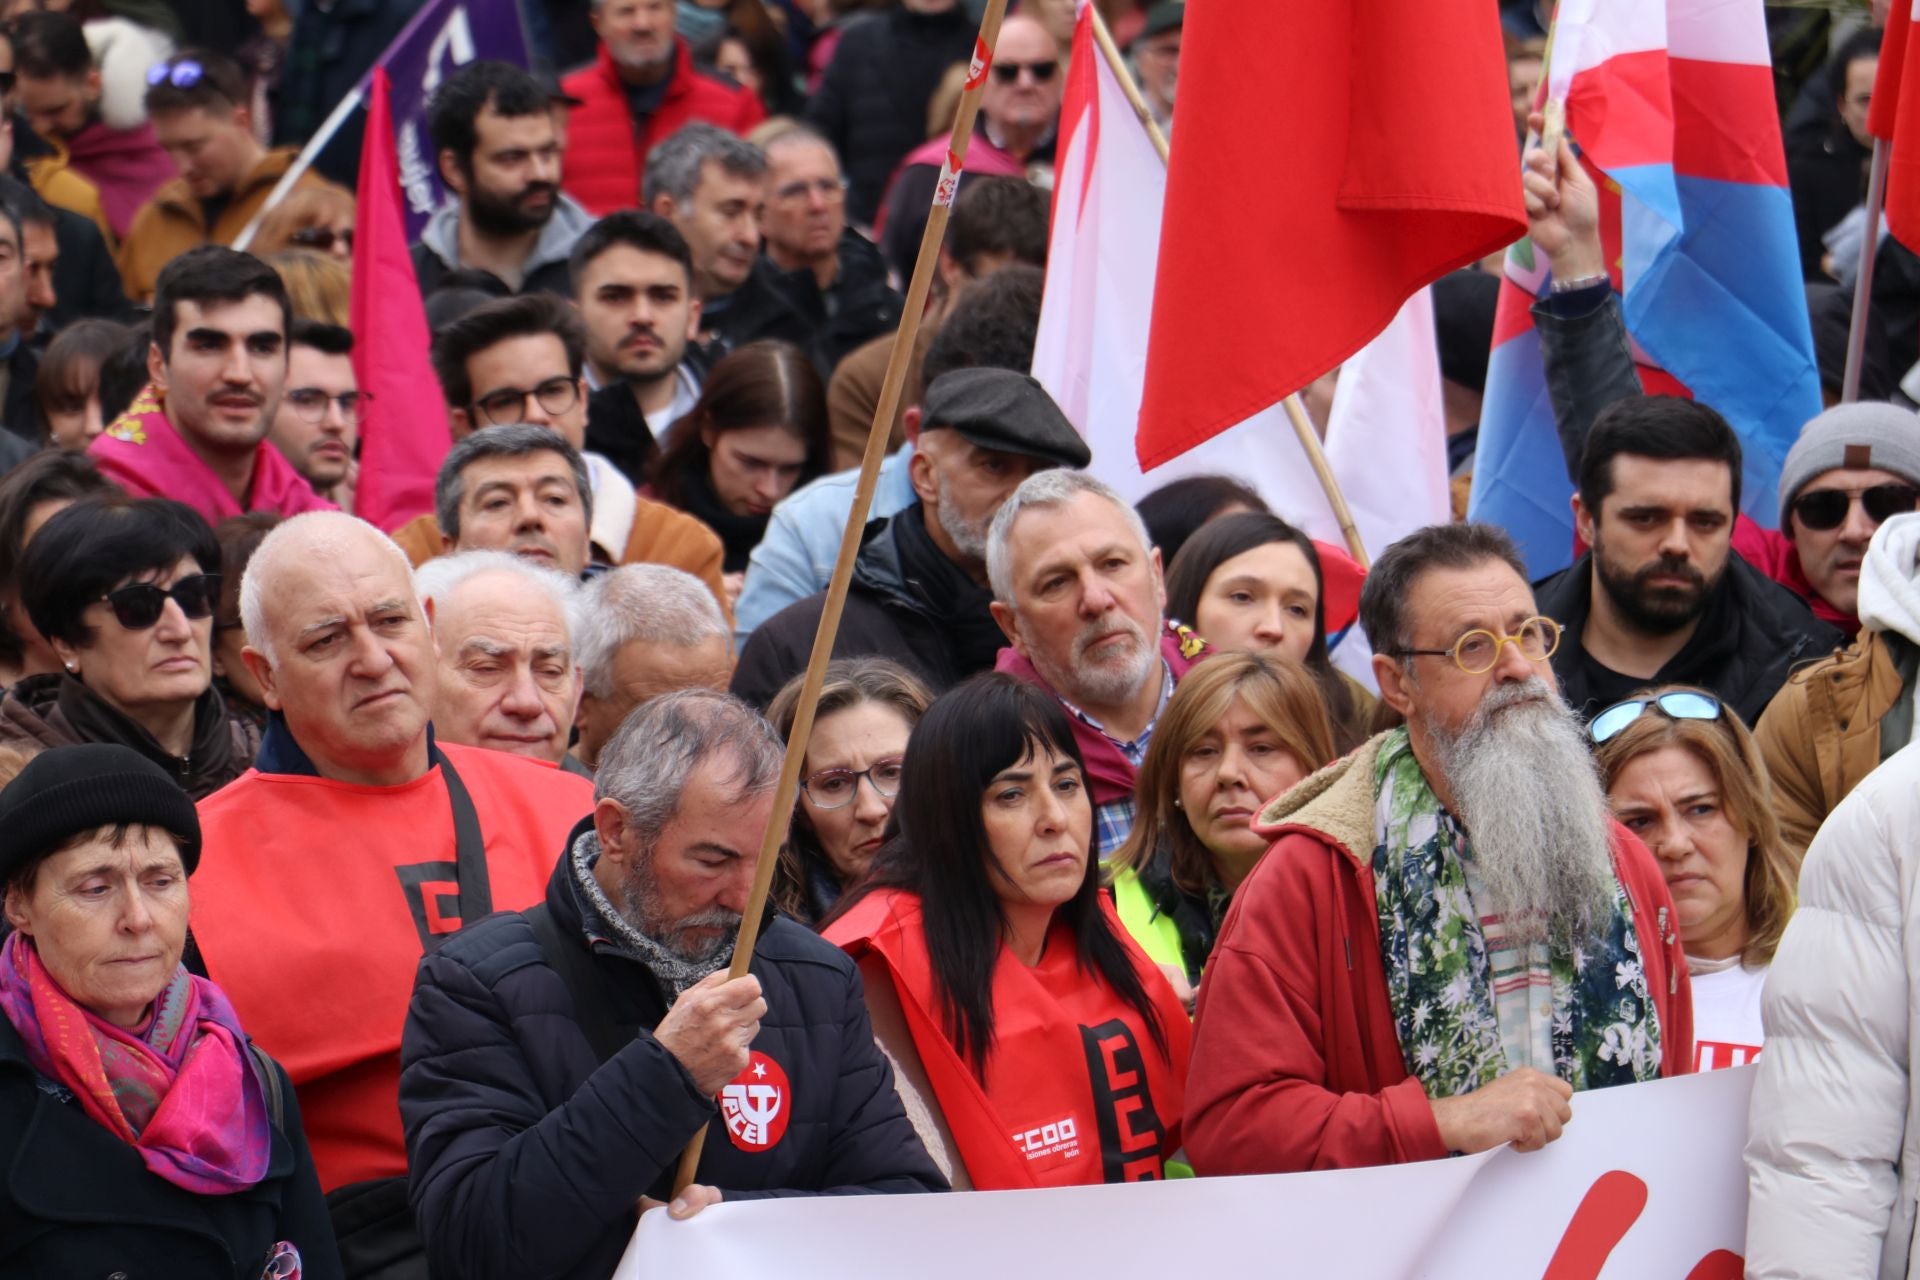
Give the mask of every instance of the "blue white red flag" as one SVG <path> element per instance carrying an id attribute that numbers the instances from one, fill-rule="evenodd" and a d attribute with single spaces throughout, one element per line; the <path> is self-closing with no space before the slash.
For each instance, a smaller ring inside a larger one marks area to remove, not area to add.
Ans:
<path id="1" fill-rule="evenodd" d="M 1822 406 L 1797 250 L 1761 0 L 1560 0 L 1548 94 L 1565 103 L 1567 128 L 1604 192 L 1603 229 L 1614 281 L 1650 390 L 1685 390 L 1724 415 L 1741 438 L 1744 455 L 1742 511 L 1765 528 L 1777 524 L 1779 467 L 1801 428 Z M 1574 544 L 1568 472 L 1556 432 L 1529 305 L 1548 288 L 1545 265 L 1524 240 L 1509 250 L 1491 356 L 1469 514 L 1509 528 L 1538 576 L 1570 563 Z"/>

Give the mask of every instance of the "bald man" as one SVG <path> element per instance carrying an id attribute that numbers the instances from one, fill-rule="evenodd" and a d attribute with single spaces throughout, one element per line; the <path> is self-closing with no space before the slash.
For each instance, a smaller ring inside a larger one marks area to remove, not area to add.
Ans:
<path id="1" fill-rule="evenodd" d="M 406 1157 L 397 1107 L 401 1032 L 419 959 L 447 936 L 496 909 L 520 909 L 538 902 L 568 830 L 592 808 L 591 786 L 581 778 L 505 753 L 436 742 L 430 721 L 438 684 L 431 624 L 402 551 L 372 526 L 342 513 L 313 513 L 281 523 L 262 542 L 242 578 L 240 608 L 248 643 L 242 655 L 273 715 L 255 767 L 199 806 L 205 851 L 194 884 L 193 932 L 210 975 L 224 988 L 251 1034 L 285 1066 L 295 1085 L 322 1187 L 330 1193 L 356 1183 L 360 1222 L 372 1206 L 405 1216 Z M 340 1241 L 351 1274 L 356 1235 L 349 1228 Z"/>

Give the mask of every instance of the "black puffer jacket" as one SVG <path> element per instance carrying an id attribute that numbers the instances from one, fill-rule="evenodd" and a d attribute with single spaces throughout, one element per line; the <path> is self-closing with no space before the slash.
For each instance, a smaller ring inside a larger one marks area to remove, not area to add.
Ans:
<path id="1" fill-rule="evenodd" d="M 904 301 L 890 285 L 886 265 L 874 243 L 848 228 L 839 243 L 839 274 L 828 290 L 822 291 L 810 269 L 784 273 L 763 257 L 755 263 L 753 275 L 729 301 L 715 328 L 727 352 L 758 339 L 780 339 L 801 345 L 825 383 L 843 358 L 875 337 L 895 331 Z"/>
<path id="2" fill-rule="evenodd" d="M 857 17 L 846 25 L 808 109 L 808 120 L 834 144 L 849 182 L 847 214 L 856 225 L 872 225 L 888 181 L 902 157 L 928 138 L 927 113 L 931 96 L 949 65 L 969 60 L 977 27 L 960 3 L 942 13 L 921 15 L 898 6 L 882 13 Z"/>
<path id="3" fill-rule="evenodd" d="M 751 966 L 770 1009 L 751 1048 L 776 1062 L 787 1079 L 785 1132 L 759 1152 L 737 1146 L 714 1101 L 701 1095 L 684 1066 L 650 1034 L 669 1007 L 652 974 L 637 962 L 602 949 L 587 953 L 606 1017 L 630 1040 L 601 1065 L 561 974 L 550 966 L 531 925 L 518 913 L 503 913 L 467 927 L 422 961 L 404 1036 L 399 1104 L 407 1138 L 412 1196 L 434 1274 L 473 1280 L 603 1279 L 612 1273 L 634 1228 L 639 1197 L 667 1198 L 681 1148 L 703 1127 L 709 1128 L 696 1178 L 733 1201 L 787 1195 L 933 1191 L 945 1186 L 898 1101 L 890 1067 L 874 1043 L 857 970 L 839 950 L 788 919 L 776 918 L 762 931 Z M 587 949 L 568 856 L 561 857 L 545 901 L 562 938 Z"/>

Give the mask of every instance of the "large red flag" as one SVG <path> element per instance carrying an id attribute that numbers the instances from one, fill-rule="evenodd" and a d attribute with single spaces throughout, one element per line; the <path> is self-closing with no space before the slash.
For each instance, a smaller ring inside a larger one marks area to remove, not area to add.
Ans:
<path id="1" fill-rule="evenodd" d="M 1897 0 L 1890 12 L 1881 47 L 1868 124 L 1871 133 L 1891 145 L 1885 193 L 1884 212 L 1891 234 L 1909 248 L 1920 249 L 1920 73 L 1916 73 L 1916 85 L 1903 92 L 1910 32 L 1920 0 Z M 1831 88 L 1836 95 L 1844 91 L 1844 84 Z"/>
<path id="2" fill-rule="evenodd" d="M 1266 408 L 1335 366 L 1378 334 L 1419 287 L 1514 241 L 1526 232 L 1516 145 L 1497 6 L 1486 0 L 1208 0 L 1188 13 L 1143 402 L 1136 444 L 1142 468 L 1157 465 Z"/>
<path id="3" fill-rule="evenodd" d="M 354 500 L 354 513 L 387 532 L 432 509 L 435 473 L 451 442 L 446 405 L 429 359 L 430 334 L 405 234 L 387 72 L 377 66 L 371 73 L 357 196 L 351 317 L 355 337 L 354 362 L 360 390 L 374 395 L 362 437 L 359 477 Z"/>

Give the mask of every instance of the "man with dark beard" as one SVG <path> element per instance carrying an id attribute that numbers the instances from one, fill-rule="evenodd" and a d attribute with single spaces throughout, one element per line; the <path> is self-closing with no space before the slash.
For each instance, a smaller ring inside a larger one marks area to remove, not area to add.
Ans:
<path id="1" fill-rule="evenodd" d="M 1387 549 L 1368 574 L 1360 610 L 1383 700 L 1407 721 L 1267 804 L 1255 826 L 1277 841 L 1241 887 L 1225 920 L 1199 999 L 1188 1087 L 1187 1149 L 1198 1173 L 1213 1175 L 1396 1163 L 1512 1145 L 1529 1151 L 1555 1139 L 1573 1115 L 1572 1094 L 1691 1070 L 1692 1000 L 1670 895 L 1650 851 L 1609 816 L 1580 725 L 1558 696 L 1549 662 L 1561 631 L 1538 612 L 1512 541 L 1490 525 L 1429 526 Z"/>
<path id="2" fill-rule="evenodd" d="M 562 151 L 549 110 L 549 95 L 529 73 L 504 63 L 478 60 L 455 71 L 436 90 L 428 102 L 428 124 L 442 181 L 459 199 L 430 218 L 411 254 L 422 295 L 431 295 L 445 276 L 455 271 L 481 273 L 500 296 L 540 290 L 572 298 L 569 260 L 576 242 L 592 224 L 592 217 L 560 191 Z"/>
<path id="3" fill-rule="evenodd" d="M 749 976 L 730 980 L 726 971 L 772 807 L 783 747 L 770 724 L 724 693 L 689 689 L 653 700 L 630 716 L 600 755 L 593 813 L 574 828 L 540 905 L 478 924 L 422 962 L 404 1035 L 400 1112 L 408 1138 L 414 1201 L 434 1273 L 482 1280 L 530 1275 L 603 1278 L 612 1274 L 640 1213 L 669 1198 L 680 1149 L 711 1125 L 694 1185 L 671 1200 L 670 1216 L 684 1219 L 710 1203 L 784 1195 L 913 1192 L 945 1187 L 901 1106 L 887 1061 L 875 1044 L 854 964 L 802 926 L 776 915 L 760 931 Z"/>
<path id="4" fill-rule="evenodd" d="M 1798 596 L 1762 575 L 1730 548 L 1742 474 L 1740 442 L 1722 417 L 1709 407 L 1676 397 L 1641 397 L 1615 402 L 1598 417 L 1584 448 L 1573 506 L 1578 535 L 1592 550 L 1566 570 L 1538 584 L 1539 611 L 1559 622 L 1566 632 L 1552 665 L 1565 699 L 1582 719 L 1650 684 L 1685 684 L 1709 689 L 1752 725 L 1796 664 L 1825 656 L 1841 643 L 1840 633 L 1816 619 Z"/>

